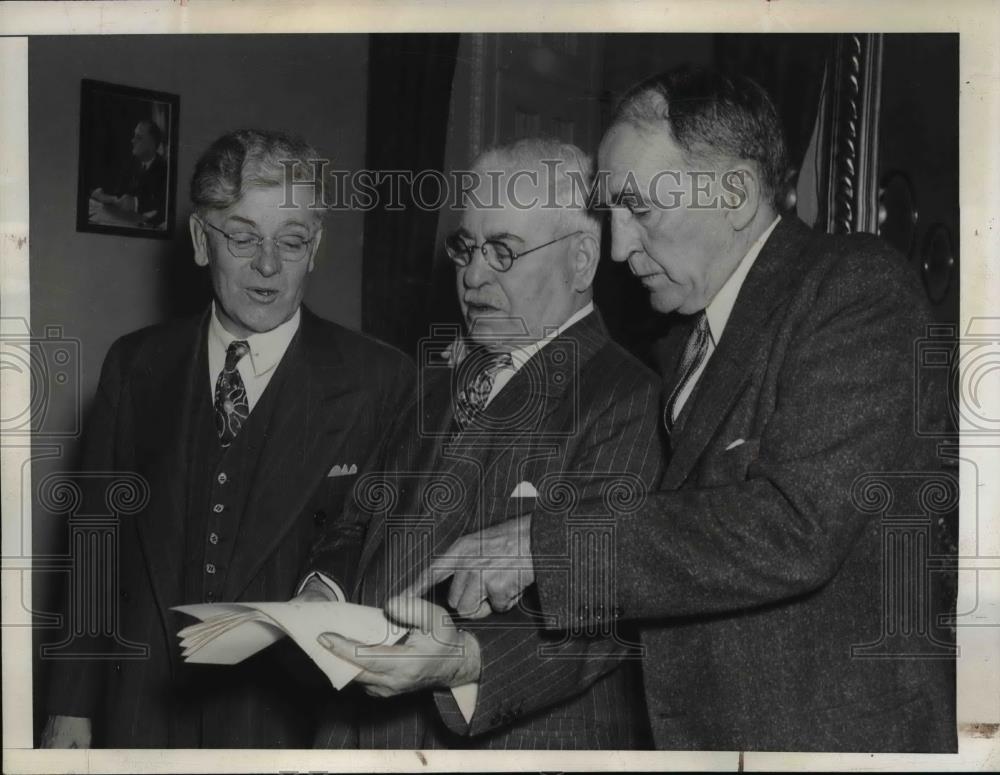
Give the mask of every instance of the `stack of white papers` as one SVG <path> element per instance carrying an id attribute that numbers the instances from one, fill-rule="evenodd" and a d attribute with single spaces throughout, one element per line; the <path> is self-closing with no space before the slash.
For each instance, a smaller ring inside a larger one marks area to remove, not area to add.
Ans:
<path id="1" fill-rule="evenodd" d="M 283 602 L 198 604 L 178 606 L 173 609 L 198 619 L 200 623 L 186 627 L 178 632 L 185 661 L 193 663 L 231 665 L 237 664 L 286 636 L 291 637 L 325 674 L 336 689 L 340 690 L 361 672 L 361 668 L 332 654 L 317 641 L 320 634 L 332 632 L 367 646 L 395 644 L 406 634 L 407 629 L 390 622 L 384 615 L 381 609 L 341 602 L 291 602 Z"/>

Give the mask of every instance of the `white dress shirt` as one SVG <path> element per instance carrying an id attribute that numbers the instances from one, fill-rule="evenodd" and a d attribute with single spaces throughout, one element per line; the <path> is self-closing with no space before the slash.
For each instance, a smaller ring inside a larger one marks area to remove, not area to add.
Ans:
<path id="1" fill-rule="evenodd" d="M 251 335 L 245 339 L 251 351 L 237 363 L 237 369 L 244 383 L 249 408 L 251 412 L 263 393 L 300 325 L 301 313 L 298 308 L 289 320 L 268 332 Z M 210 387 L 213 403 L 217 380 L 225 365 L 226 353 L 230 344 L 239 339 L 226 331 L 218 317 L 216 305 L 214 300 L 207 338 Z"/>
<path id="2" fill-rule="evenodd" d="M 690 380 L 685 385 L 674 404 L 672 420 L 676 420 L 701 377 L 708 362 L 715 350 L 730 316 L 744 281 L 767 240 L 780 220 L 780 214 L 755 241 L 736 268 L 705 309 L 709 330 L 707 354 Z"/>

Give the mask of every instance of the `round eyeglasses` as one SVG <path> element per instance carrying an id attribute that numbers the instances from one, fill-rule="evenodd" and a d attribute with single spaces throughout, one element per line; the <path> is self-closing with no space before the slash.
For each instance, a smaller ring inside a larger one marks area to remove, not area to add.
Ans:
<path id="1" fill-rule="evenodd" d="M 247 259 L 255 258 L 266 241 L 273 242 L 276 250 L 281 259 L 286 262 L 297 262 L 303 260 L 308 253 L 308 247 L 315 238 L 307 239 L 295 234 L 281 235 L 274 238 L 267 238 L 252 232 L 239 232 L 229 233 L 217 227 L 205 220 L 199 219 L 202 224 L 223 235 L 226 239 L 229 252 L 236 258 Z"/>
<path id="2" fill-rule="evenodd" d="M 478 249 L 482 254 L 487 264 L 494 270 L 502 273 L 508 271 L 516 260 L 524 256 L 582 232 L 578 230 L 558 237 L 543 244 L 520 252 L 514 250 L 504 242 L 499 240 L 486 240 L 480 246 L 470 241 L 463 232 L 455 232 L 447 237 L 445 243 L 445 250 L 450 260 L 459 268 L 468 266 L 472 259 L 473 252 Z"/>

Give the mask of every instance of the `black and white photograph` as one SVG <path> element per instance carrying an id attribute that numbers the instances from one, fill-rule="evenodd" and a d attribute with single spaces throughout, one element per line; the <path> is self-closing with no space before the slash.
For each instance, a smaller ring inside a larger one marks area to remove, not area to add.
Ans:
<path id="1" fill-rule="evenodd" d="M 101 233 L 170 238 L 175 207 L 177 140 L 179 96 L 85 79 L 81 81 L 79 195 L 76 229 Z"/>
<path id="2" fill-rule="evenodd" d="M 990 514 L 1000 413 L 999 319 L 988 315 L 981 253 L 996 241 L 975 198 L 988 175 L 969 171 L 968 154 L 995 157 L 996 135 L 971 149 L 968 93 L 985 88 L 968 67 L 979 39 L 955 28 L 804 24 L 710 31 L 559 27 L 537 31 L 425 31 L 306 28 L 297 15 L 290 30 L 157 34 L 123 26 L 119 34 L 28 34 L 5 42 L 12 105 L 24 111 L 23 199 L 4 193 L 5 223 L 24 218 L 24 245 L 5 239 L 3 473 L 20 509 L 4 508 L 4 659 L 24 666 L 11 772 L 92 771 L 341 771 L 359 769 L 711 769 L 987 766 L 1000 738 L 995 668 L 1000 548 Z"/>

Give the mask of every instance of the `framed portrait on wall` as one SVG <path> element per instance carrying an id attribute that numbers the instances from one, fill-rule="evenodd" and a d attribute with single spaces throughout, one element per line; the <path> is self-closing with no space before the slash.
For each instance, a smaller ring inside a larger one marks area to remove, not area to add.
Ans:
<path id="1" fill-rule="evenodd" d="M 169 239 L 172 233 L 176 207 L 176 168 L 178 141 L 179 95 L 84 79 L 81 83 L 80 139 L 77 213 L 77 231 Z"/>

